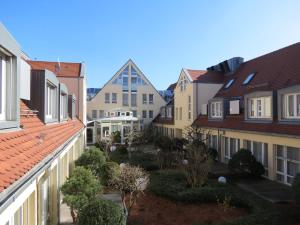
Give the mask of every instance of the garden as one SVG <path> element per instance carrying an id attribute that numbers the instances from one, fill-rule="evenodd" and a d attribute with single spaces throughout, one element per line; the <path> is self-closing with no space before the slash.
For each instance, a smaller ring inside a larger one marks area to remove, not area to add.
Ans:
<path id="1" fill-rule="evenodd" d="M 208 148 L 202 138 L 202 133 L 201 129 L 191 127 L 187 130 L 186 139 L 173 139 L 153 133 L 151 129 L 147 129 L 142 133 L 129 133 L 126 145 L 118 145 L 117 139 L 118 133 L 114 134 L 110 142 L 100 143 L 87 149 L 76 162 L 75 170 L 63 186 L 61 190 L 64 196 L 63 200 L 70 208 L 74 225 L 175 225 L 206 225 L 210 224 L 229 225 L 281 225 L 278 209 L 274 205 L 251 193 L 241 189 L 235 184 L 235 178 L 246 177 L 250 179 L 258 179 L 264 172 L 264 168 L 247 149 L 243 149 L 234 155 L 228 164 L 229 174 L 226 178 L 215 176 L 212 171 L 218 155 L 215 149 Z M 103 199 L 103 193 L 116 193 L 120 194 L 122 205 Z M 296 200 L 300 205 L 300 176 L 295 179 L 294 187 Z"/>

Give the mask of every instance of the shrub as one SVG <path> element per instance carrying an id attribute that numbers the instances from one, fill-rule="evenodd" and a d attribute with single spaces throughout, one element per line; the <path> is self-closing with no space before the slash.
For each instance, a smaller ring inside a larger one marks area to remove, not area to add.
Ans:
<path id="1" fill-rule="evenodd" d="M 262 164 L 256 161 L 255 157 L 252 155 L 251 151 L 244 149 L 240 149 L 237 153 L 236 152 L 230 160 L 229 159 L 228 167 L 231 172 L 233 172 L 241 174 L 249 174 L 255 177 L 257 177 L 261 176 L 264 172 L 264 168 Z"/>
<path id="2" fill-rule="evenodd" d="M 296 175 L 293 182 L 293 186 L 291 187 L 293 187 L 294 197 L 296 202 L 299 207 L 300 205 L 300 173 Z"/>
<path id="3" fill-rule="evenodd" d="M 157 160 L 157 156 L 153 154 L 149 153 L 146 153 L 138 151 L 137 152 L 133 152 L 132 151 L 131 156 L 128 160 L 128 162 L 130 165 L 139 166 L 146 170 L 146 171 L 150 171 L 159 169 L 159 166 Z"/>
<path id="4" fill-rule="evenodd" d="M 210 157 L 205 145 L 201 145 L 189 144 L 186 150 L 186 158 L 189 162 L 187 164 L 182 166 L 183 170 L 184 170 L 187 182 L 191 187 L 203 186 L 206 182 L 208 178 L 208 175 L 211 170 L 212 165 L 213 161 Z"/>
<path id="5" fill-rule="evenodd" d="M 246 214 L 232 221 L 221 223 L 221 225 L 278 225 L 277 221 L 278 219 L 278 213 L 272 204 L 262 199 L 251 193 L 242 190 L 237 187 L 231 185 L 218 183 L 209 181 L 205 186 L 194 188 L 187 188 L 185 181 L 185 177 L 183 173 L 179 171 L 158 171 L 151 174 L 149 188 L 150 191 L 157 195 L 168 198 L 175 201 L 190 203 L 217 203 L 217 201 L 224 203 L 230 199 L 230 207 L 236 207 L 243 208 L 247 210 Z"/>
<path id="6" fill-rule="evenodd" d="M 106 163 L 106 159 L 103 152 L 99 149 L 95 147 L 92 148 L 86 151 L 75 161 L 75 165 L 78 166 L 82 166 L 86 168 L 91 170 L 94 175 L 101 179 L 102 173 L 102 168 L 105 164 Z"/>
<path id="7" fill-rule="evenodd" d="M 209 156 L 210 154 L 211 159 L 216 160 L 218 157 L 218 151 L 217 150 L 213 148 L 209 148 L 208 151 Z"/>
<path id="8" fill-rule="evenodd" d="M 121 143 L 121 135 L 120 131 L 115 131 L 114 133 L 113 131 L 111 135 L 112 143 Z"/>
<path id="9" fill-rule="evenodd" d="M 142 169 L 138 167 L 132 166 L 131 166 L 127 164 L 120 170 L 120 174 L 115 180 L 111 180 L 112 186 L 113 186 L 118 190 L 121 192 L 121 196 L 123 204 L 127 209 L 129 215 L 131 209 L 133 205 L 136 201 L 139 196 L 143 191 L 148 183 L 148 174 Z M 128 205 L 125 199 L 127 193 L 129 193 L 129 198 Z"/>
<path id="10" fill-rule="evenodd" d="M 125 218 L 124 213 L 121 207 L 111 201 L 102 199 L 95 199 L 87 204 L 80 212 L 78 218 L 78 225 L 125 225 Z"/>
<path id="11" fill-rule="evenodd" d="M 102 188 L 97 178 L 93 175 L 91 171 L 82 167 L 75 167 L 75 168 L 71 176 L 67 178 L 66 182 L 62 185 L 61 190 L 64 196 L 63 201 L 70 207 L 72 219 L 73 219 L 73 224 L 76 224 L 77 216 L 78 211 L 83 208 L 84 205 L 92 199 L 100 192 Z"/>
<path id="12" fill-rule="evenodd" d="M 114 180 L 119 176 L 120 172 L 120 167 L 118 163 L 114 162 L 107 162 L 103 167 L 102 177 L 101 179 L 101 183 L 106 186 L 110 186 L 110 181 L 113 180 Z"/>
<path id="13" fill-rule="evenodd" d="M 110 160 L 119 163 L 117 164 L 124 163 L 128 162 L 128 152 L 126 147 L 124 146 L 117 146 L 116 150 L 112 152 L 111 152 L 110 156 Z"/>

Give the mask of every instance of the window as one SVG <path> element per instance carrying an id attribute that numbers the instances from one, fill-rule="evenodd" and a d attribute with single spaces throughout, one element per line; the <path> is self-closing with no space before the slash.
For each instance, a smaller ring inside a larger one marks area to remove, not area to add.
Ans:
<path id="1" fill-rule="evenodd" d="M 52 119 L 56 118 L 57 102 L 57 93 L 56 89 L 57 89 L 55 86 L 48 82 L 47 86 L 47 90 L 46 95 L 47 95 L 46 100 L 47 98 L 46 109 L 46 118 L 48 119 Z"/>
<path id="2" fill-rule="evenodd" d="M 180 107 L 179 110 L 179 120 L 182 120 L 182 107 Z"/>
<path id="3" fill-rule="evenodd" d="M 221 118 L 223 114 L 222 111 L 222 102 L 211 102 L 210 107 L 210 111 L 212 119 L 213 118 Z"/>
<path id="4" fill-rule="evenodd" d="M 117 103 L 117 93 L 112 93 L 112 103 Z"/>
<path id="5" fill-rule="evenodd" d="M 286 118 L 300 118 L 300 93 L 292 93 L 294 94 L 289 94 L 285 95 L 285 114 Z"/>
<path id="6" fill-rule="evenodd" d="M 154 102 L 154 95 L 153 94 L 149 94 L 149 104 L 153 104 Z"/>
<path id="7" fill-rule="evenodd" d="M 128 106 L 128 93 L 123 93 L 123 106 Z"/>
<path id="8" fill-rule="evenodd" d="M 99 110 L 99 118 L 104 118 L 104 110 Z"/>
<path id="9" fill-rule="evenodd" d="M 123 90 L 128 91 L 128 76 L 123 76 Z"/>
<path id="10" fill-rule="evenodd" d="M 276 145 L 276 166 L 277 180 L 284 183 L 291 185 L 296 174 L 300 172 L 300 148 L 292 147 L 288 146 Z"/>
<path id="11" fill-rule="evenodd" d="M 250 118 L 271 118 L 271 97 L 264 97 L 260 98 L 252 98 L 248 100 L 249 102 L 248 104 L 249 110 L 248 114 Z"/>
<path id="12" fill-rule="evenodd" d="M 92 110 L 92 119 L 97 119 L 97 110 Z"/>
<path id="13" fill-rule="evenodd" d="M 62 119 L 66 119 L 68 114 L 67 106 L 68 108 L 67 95 L 65 94 L 61 94 L 60 99 L 60 118 Z"/>
<path id="14" fill-rule="evenodd" d="M 105 93 L 105 103 L 110 103 L 110 93 Z"/>
<path id="15" fill-rule="evenodd" d="M 132 93 L 131 96 L 131 105 L 132 107 L 136 107 L 137 105 L 137 94 L 136 93 Z"/>
<path id="16" fill-rule="evenodd" d="M 191 120 L 191 97 L 189 94 L 188 99 L 188 119 Z"/>
<path id="17" fill-rule="evenodd" d="M 227 89 L 233 84 L 234 80 L 235 79 L 230 79 L 232 80 L 229 80 L 226 84 L 224 88 Z"/>
<path id="18" fill-rule="evenodd" d="M 182 76 L 180 79 L 179 83 L 180 87 L 180 91 L 185 91 L 187 86 L 187 80 L 185 76 Z"/>
<path id="19" fill-rule="evenodd" d="M 142 111 L 143 119 L 146 119 L 147 117 L 147 111 L 145 110 Z"/>
<path id="20" fill-rule="evenodd" d="M 160 113 L 160 117 L 163 118 L 167 117 L 166 116 L 166 107 L 161 107 Z"/>
<path id="21" fill-rule="evenodd" d="M 262 163 L 265 169 L 265 174 L 267 177 L 268 173 L 268 145 L 267 143 L 259 142 L 254 141 L 244 140 L 244 148 L 252 152 L 253 156 L 255 157 L 258 162 Z"/>
<path id="22" fill-rule="evenodd" d="M 167 107 L 166 111 L 167 115 L 168 118 L 172 118 L 172 108 L 171 107 Z"/>
<path id="23" fill-rule="evenodd" d="M 143 104 L 147 104 L 147 95 L 145 94 L 142 95 Z"/>
<path id="24" fill-rule="evenodd" d="M 0 54 L 0 120 L 5 120 L 6 118 L 5 112 L 6 112 L 5 106 L 6 104 L 6 62 L 3 56 L 2 58 Z"/>
<path id="25" fill-rule="evenodd" d="M 131 77 L 131 89 L 132 91 L 136 91 L 137 89 L 137 82 L 138 78 L 136 77 Z"/>
<path id="26" fill-rule="evenodd" d="M 225 157 L 225 161 L 228 162 L 232 157 L 239 149 L 240 147 L 240 143 L 239 139 L 225 137 L 224 141 L 225 153 L 224 151 Z"/>
<path id="27" fill-rule="evenodd" d="M 149 110 L 149 118 L 152 119 L 153 117 L 153 110 Z"/>
<path id="28" fill-rule="evenodd" d="M 244 79 L 243 85 L 245 85 L 249 83 L 253 78 L 255 74 L 256 73 L 253 73 L 249 74 L 245 80 Z"/>
<path id="29" fill-rule="evenodd" d="M 178 120 L 178 108 L 176 108 L 175 111 L 175 120 Z"/>
<path id="30" fill-rule="evenodd" d="M 133 117 L 137 117 L 137 111 L 136 110 L 132 110 L 132 113 Z"/>

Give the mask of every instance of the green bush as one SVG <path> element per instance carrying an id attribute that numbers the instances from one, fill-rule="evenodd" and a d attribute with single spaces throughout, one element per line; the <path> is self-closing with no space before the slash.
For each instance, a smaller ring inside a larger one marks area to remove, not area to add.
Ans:
<path id="1" fill-rule="evenodd" d="M 120 173 L 120 167 L 118 163 L 114 162 L 108 162 L 103 166 L 103 170 L 101 179 L 101 183 L 105 186 L 109 186 L 111 180 L 115 180 L 119 175 Z"/>
<path id="2" fill-rule="evenodd" d="M 138 151 L 137 152 L 133 152 L 132 151 L 131 156 L 128 160 L 128 163 L 132 165 L 141 167 L 147 171 L 150 171 L 159 169 L 158 163 L 157 160 L 157 156 L 153 154 L 149 153 L 145 153 Z"/>
<path id="3" fill-rule="evenodd" d="M 232 172 L 240 174 L 249 174 L 255 177 L 260 177 L 263 173 L 264 175 L 264 169 L 263 165 L 259 162 L 257 162 L 255 158 L 252 154 L 251 151 L 244 149 L 240 149 L 239 151 L 235 153 L 229 161 L 228 166 L 229 170 Z"/>
<path id="4" fill-rule="evenodd" d="M 121 207 L 111 201 L 102 199 L 95 199 L 87 204 L 80 212 L 78 216 L 78 225 L 125 225 L 125 216 L 123 211 Z"/>
<path id="5" fill-rule="evenodd" d="M 64 196 L 63 201 L 70 207 L 71 213 L 73 219 L 73 223 L 76 223 L 76 215 L 80 209 L 98 194 L 102 191 L 102 187 L 96 177 L 92 173 L 91 171 L 83 167 L 75 167 L 75 168 L 71 176 L 67 178 L 66 182 L 62 185 L 61 190 Z"/>
<path id="6" fill-rule="evenodd" d="M 209 181 L 205 186 L 197 188 L 188 188 L 186 184 L 184 175 L 182 172 L 174 171 L 159 171 L 151 174 L 149 187 L 149 190 L 157 195 L 168 198 L 175 201 L 190 203 L 216 203 L 217 199 L 222 202 L 226 196 L 231 198 L 230 204 L 234 207 L 245 208 L 248 213 L 232 221 L 223 223 L 221 225 L 277 225 L 278 214 L 272 204 L 262 199 L 251 193 L 242 190 L 237 187 L 231 185 L 218 183 L 215 181 Z"/>
<path id="7" fill-rule="evenodd" d="M 112 152 L 111 152 L 110 156 L 110 160 L 119 163 L 117 164 L 124 163 L 128 162 L 128 152 L 126 147 L 124 146 L 117 146 L 116 150 Z"/>
<path id="8" fill-rule="evenodd" d="M 299 207 L 300 205 L 300 173 L 298 173 L 295 177 L 293 182 L 293 186 L 291 187 L 293 187 L 294 197 L 296 202 Z"/>
<path id="9" fill-rule="evenodd" d="M 94 175 L 101 179 L 102 173 L 102 168 L 105 164 L 106 163 L 106 159 L 104 153 L 99 149 L 95 147 L 92 147 L 84 152 L 75 162 L 75 165 L 78 166 L 82 166 L 86 168 L 91 170 Z"/>

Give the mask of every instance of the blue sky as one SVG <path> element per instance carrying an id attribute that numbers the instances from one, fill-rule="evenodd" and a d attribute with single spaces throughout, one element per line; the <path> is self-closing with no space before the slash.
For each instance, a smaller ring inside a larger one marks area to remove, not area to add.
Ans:
<path id="1" fill-rule="evenodd" d="M 58 56 L 63 61 L 85 62 L 87 66 L 88 80 L 88 87 L 101 87 L 131 57 L 157 89 L 165 89 L 172 82 L 177 81 L 181 68 L 204 69 L 221 61 L 236 56 L 242 56 L 247 60 L 280 48 L 300 41 L 300 1 L 294 0 L 271 0 L 267 1 L 259 0 L 244 1 L 232 0 L 205 0 L 201 1 L 181 0 L 113 0 L 109 1 L 95 0 L 28 0 L 24 1 L 2 1 L 1 6 L 0 20 L 16 38 L 24 50 L 32 59 L 57 61 Z"/>

